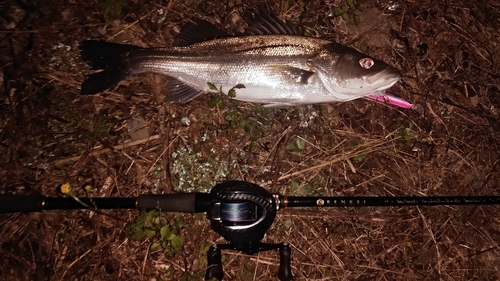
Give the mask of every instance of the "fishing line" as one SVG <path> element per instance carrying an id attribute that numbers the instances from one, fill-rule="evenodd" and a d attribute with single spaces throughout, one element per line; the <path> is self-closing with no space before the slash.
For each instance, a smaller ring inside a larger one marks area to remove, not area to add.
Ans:
<path id="1" fill-rule="evenodd" d="M 221 202 L 220 209 L 221 213 L 220 214 L 222 220 L 226 220 L 232 222 L 239 222 L 248 220 L 250 217 L 250 212 L 249 214 L 250 208 L 250 203 L 248 202 Z"/>

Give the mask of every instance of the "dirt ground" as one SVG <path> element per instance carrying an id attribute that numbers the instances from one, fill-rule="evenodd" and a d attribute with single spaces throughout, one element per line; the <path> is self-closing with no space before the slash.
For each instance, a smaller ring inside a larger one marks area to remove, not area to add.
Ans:
<path id="1" fill-rule="evenodd" d="M 106 0 L 102 1 L 45 1 L 9 0 L 0 3 L 0 52 L 2 92 L 0 99 L 0 158 L 1 193 L 63 197 L 57 187 L 68 182 L 79 197 L 135 197 L 142 193 L 205 192 L 217 183 L 229 179 L 247 180 L 284 195 L 373 196 L 499 195 L 500 167 L 500 4 L 496 1 L 359 1 L 362 11 L 342 0 L 282 1 L 177 1 Z M 114 89 L 92 96 L 79 96 L 81 84 L 89 69 L 79 56 L 78 42 L 84 39 L 99 39 L 151 47 L 170 45 L 183 25 L 193 18 L 202 18 L 231 33 L 242 32 L 249 14 L 261 6 L 272 10 L 282 19 L 298 24 L 308 35 L 328 38 L 368 53 L 401 70 L 403 77 L 391 90 L 415 104 L 410 110 L 362 99 L 344 103 L 264 110 L 254 104 L 233 101 L 218 95 L 204 95 L 187 104 L 170 104 L 163 100 L 164 77 L 146 73 L 126 80 Z M 498 206 L 442 206 L 438 207 L 380 207 L 282 210 L 264 239 L 268 242 L 288 242 L 292 249 L 292 270 L 296 280 L 500 280 L 500 223 Z M 85 210 L 0 215 L 0 272 L 2 280 L 203 280 L 208 246 L 223 242 L 202 214 L 158 214 L 155 221 L 169 227 L 170 241 L 159 230 L 139 238 L 128 233 L 132 221 L 141 226 L 136 209 L 108 211 L 124 221 Z M 222 253 L 226 280 L 275 280 L 280 258 L 275 251 L 249 256 L 229 251 Z M 343 19 L 334 8 L 347 7 Z M 354 14 L 358 13 L 360 21 L 356 26 Z"/>

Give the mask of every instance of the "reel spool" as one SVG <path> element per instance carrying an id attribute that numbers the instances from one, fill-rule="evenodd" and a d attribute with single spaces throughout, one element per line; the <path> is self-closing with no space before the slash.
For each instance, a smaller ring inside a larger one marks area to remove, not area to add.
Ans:
<path id="1" fill-rule="evenodd" d="M 260 241 L 272 224 L 276 216 L 276 212 L 277 208 L 276 201 L 272 194 L 260 186 L 251 183 L 240 181 L 229 181 L 215 186 L 211 191 L 214 201 L 213 205 L 207 215 L 211 222 L 211 228 L 217 233 L 223 237 L 239 250 L 248 254 L 252 254 L 259 251 Z"/>

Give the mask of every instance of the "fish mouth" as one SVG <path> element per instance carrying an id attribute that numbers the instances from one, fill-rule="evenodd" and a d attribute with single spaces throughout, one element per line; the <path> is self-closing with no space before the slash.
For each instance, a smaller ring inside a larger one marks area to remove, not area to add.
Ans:
<path id="1" fill-rule="evenodd" d="M 401 74 L 397 69 L 391 68 L 377 73 L 367 78 L 365 81 L 370 84 L 376 86 L 374 85 L 379 85 L 379 87 L 376 87 L 374 91 L 384 90 L 391 87 L 401 79 Z"/>
<path id="2" fill-rule="evenodd" d="M 396 69 L 391 67 L 367 75 L 361 76 L 354 78 L 348 78 L 342 81 L 338 80 L 334 81 L 336 83 L 325 84 L 329 86 L 328 90 L 331 92 L 341 93 L 344 95 L 351 97 L 350 99 L 355 96 L 360 97 L 374 92 L 381 91 L 385 90 L 391 87 L 401 79 L 401 73 Z"/>

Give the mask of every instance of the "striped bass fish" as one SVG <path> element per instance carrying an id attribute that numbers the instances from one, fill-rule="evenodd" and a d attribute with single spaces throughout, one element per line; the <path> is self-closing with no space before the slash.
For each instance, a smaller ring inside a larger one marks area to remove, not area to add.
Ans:
<path id="1" fill-rule="evenodd" d="M 99 93 L 116 85 L 122 80 L 139 73 L 150 72 L 165 75 L 168 81 L 165 91 L 166 100 L 170 102 L 183 103 L 189 102 L 198 96 L 213 90 L 213 85 L 225 92 L 238 85 L 234 99 L 243 101 L 263 104 L 268 107 L 280 107 L 333 102 L 344 102 L 368 96 L 372 93 L 380 93 L 392 86 L 401 79 L 400 72 L 392 66 L 358 51 L 331 41 L 318 38 L 301 36 L 292 28 L 273 15 L 262 13 L 257 15 L 246 34 L 241 36 L 231 36 L 206 21 L 197 20 L 184 26 L 171 47 L 149 48 L 91 40 L 85 40 L 80 43 L 80 52 L 82 57 L 96 72 L 87 76 L 81 87 L 81 94 L 88 95 Z"/>

